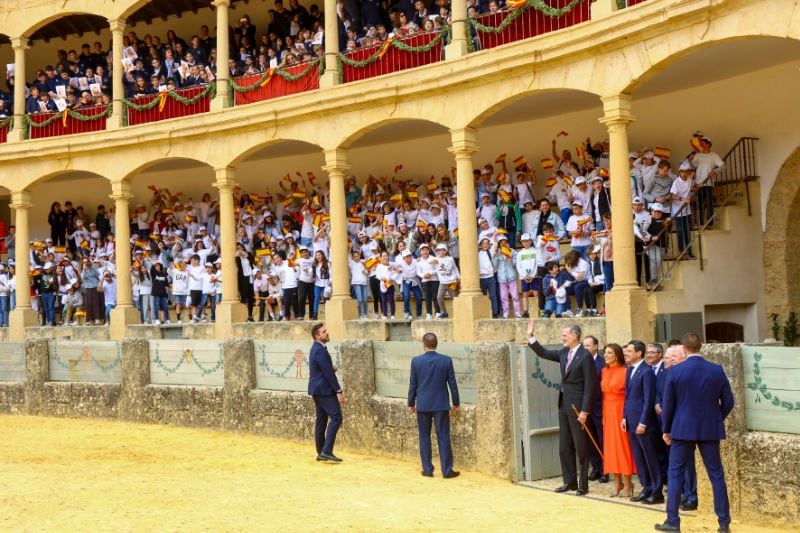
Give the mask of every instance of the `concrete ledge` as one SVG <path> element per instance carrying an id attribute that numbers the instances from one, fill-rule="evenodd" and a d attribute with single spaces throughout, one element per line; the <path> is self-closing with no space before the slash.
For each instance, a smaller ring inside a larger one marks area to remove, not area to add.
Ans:
<path id="1" fill-rule="evenodd" d="M 223 417 L 223 389 L 219 387 L 207 387 L 148 385 L 143 390 L 143 421 L 153 423 L 164 423 L 185 426 L 221 429 Z"/>
<path id="2" fill-rule="evenodd" d="M 412 339 L 421 341 L 423 336 L 427 333 L 431 332 L 436 334 L 439 342 L 453 342 L 453 331 L 454 323 L 452 319 L 444 319 L 440 320 L 414 320 L 411 324 Z"/>
<path id="3" fill-rule="evenodd" d="M 253 433 L 276 438 L 280 438 L 304 442 L 312 442 L 314 437 L 315 409 L 313 399 L 305 393 L 276 391 L 254 390 L 249 392 L 250 413 L 249 430 Z M 348 413 L 345 409 L 344 414 L 345 425 L 348 418 Z M 309 452 L 311 457 L 316 453 L 313 447 Z M 345 431 L 340 430 L 339 435 L 344 436 Z"/>
<path id="4" fill-rule="evenodd" d="M 25 383 L 0 382 L 0 413 L 7 414 L 23 414 L 25 410 Z"/>
<path id="5" fill-rule="evenodd" d="M 386 321 L 378 320 L 350 320 L 344 322 L 345 339 L 369 340 L 382 341 L 389 340 L 389 327 Z"/>
<path id="6" fill-rule="evenodd" d="M 158 325 L 144 324 L 137 324 L 127 326 L 127 338 L 144 339 L 150 339 L 159 340 L 164 338 L 162 327 Z"/>
<path id="7" fill-rule="evenodd" d="M 184 324 L 182 330 L 182 335 L 184 339 L 203 340 L 216 340 L 215 331 L 215 324 L 210 322 L 208 323 Z"/>
<path id="8" fill-rule="evenodd" d="M 30 327 L 25 330 L 28 339 L 72 340 L 110 340 L 109 326 L 58 326 L 56 327 Z"/>
<path id="9" fill-rule="evenodd" d="M 318 321 L 304 320 L 306 321 L 255 322 L 245 322 L 233 324 L 233 336 L 237 338 L 249 338 L 261 340 L 277 340 L 281 341 L 292 340 L 307 340 L 311 343 L 311 329 Z"/>

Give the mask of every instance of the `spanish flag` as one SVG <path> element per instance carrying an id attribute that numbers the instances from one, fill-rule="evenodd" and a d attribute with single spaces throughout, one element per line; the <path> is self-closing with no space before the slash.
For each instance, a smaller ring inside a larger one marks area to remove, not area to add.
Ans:
<path id="1" fill-rule="evenodd" d="M 402 203 L 403 196 L 402 193 L 395 193 L 397 194 L 393 194 L 390 198 L 390 201 L 393 203 L 398 204 Z"/>
<path id="2" fill-rule="evenodd" d="M 365 260 L 364 265 L 367 269 L 368 271 L 371 270 L 376 267 L 380 260 L 376 257 L 372 257 Z"/>
<path id="3" fill-rule="evenodd" d="M 520 156 L 513 160 L 513 161 L 515 168 L 519 168 L 519 167 L 527 165 L 527 160 L 524 156 Z"/>
<path id="4" fill-rule="evenodd" d="M 183 263 L 178 262 L 177 264 L 176 262 L 174 268 L 179 271 L 184 271 L 184 267 Z"/>
<path id="5" fill-rule="evenodd" d="M 287 173 L 282 179 L 282 180 L 287 182 L 291 184 L 292 182 L 293 184 L 291 177 L 289 173 Z"/>
<path id="6" fill-rule="evenodd" d="M 298 192 L 293 192 L 292 195 L 293 198 L 301 199 L 305 199 L 307 196 L 305 192 L 301 191 L 296 191 Z"/>
<path id="7" fill-rule="evenodd" d="M 435 190 L 438 187 L 435 181 L 435 177 L 431 175 L 431 177 L 426 185 L 426 189 L 431 192 Z"/>
<path id="8" fill-rule="evenodd" d="M 361 223 L 361 218 L 357 216 L 351 216 L 347 218 L 348 222 L 355 224 L 357 224 Z"/>
<path id="9" fill-rule="evenodd" d="M 308 181 L 313 183 L 317 178 L 314 173 L 309 171 L 307 174 Z"/>
<path id="10" fill-rule="evenodd" d="M 587 217 L 577 221 L 578 226 L 582 227 L 592 221 L 591 217 Z"/>
<path id="11" fill-rule="evenodd" d="M 384 285 L 387 289 L 392 287 L 395 284 L 390 280 L 384 280 Z"/>
<path id="12" fill-rule="evenodd" d="M 419 195 L 419 193 L 415 190 L 409 190 L 407 193 L 408 198 L 411 199 L 415 200 L 418 199 Z"/>
<path id="13" fill-rule="evenodd" d="M 459 287 L 460 283 L 459 281 L 456 281 L 449 284 L 448 287 L 450 290 L 458 292 Z"/>
<path id="14" fill-rule="evenodd" d="M 654 155 L 660 158 L 665 159 L 669 159 L 669 158 L 671 154 L 671 149 L 666 147 L 656 146 L 654 151 Z"/>
<path id="15" fill-rule="evenodd" d="M 498 155 L 494 162 L 497 164 L 501 164 L 505 162 L 507 155 L 506 153 L 501 153 L 503 154 Z"/>
<path id="16" fill-rule="evenodd" d="M 187 214 L 184 218 L 185 222 L 190 223 L 192 220 L 192 215 Z"/>
<path id="17" fill-rule="evenodd" d="M 691 138 L 690 143 L 691 147 L 697 152 L 702 152 L 701 136 L 697 134 L 696 134 Z"/>
<path id="18" fill-rule="evenodd" d="M 584 145 L 582 144 L 581 144 L 576 147 L 576 152 L 578 160 L 581 161 L 585 160 L 586 156 L 586 150 Z"/>
<path id="19" fill-rule="evenodd" d="M 321 222 L 323 223 L 328 222 L 331 220 L 331 216 L 328 214 L 324 214 L 323 213 Z"/>
<path id="20" fill-rule="evenodd" d="M 416 227 L 418 228 L 422 228 L 427 227 L 427 223 L 422 218 L 418 218 L 416 223 Z"/>
<path id="21" fill-rule="evenodd" d="M 62 254 L 67 252 L 67 247 L 65 246 L 55 246 L 54 249 L 54 253 L 62 253 Z"/>
<path id="22" fill-rule="evenodd" d="M 563 178 L 564 182 L 569 186 L 573 186 L 573 181 L 572 177 L 568 175 L 564 175 Z"/>
<path id="23" fill-rule="evenodd" d="M 546 187 L 550 188 L 555 186 L 557 182 L 557 180 L 556 176 L 552 176 L 546 179 Z"/>
<path id="24" fill-rule="evenodd" d="M 315 227 L 319 227 L 322 222 L 322 214 L 320 213 L 316 213 L 311 224 Z"/>
<path id="25" fill-rule="evenodd" d="M 508 258 L 512 258 L 512 252 L 511 248 L 506 245 L 503 245 L 499 247 L 499 253 L 504 256 Z"/>
<path id="26" fill-rule="evenodd" d="M 261 257 L 270 256 L 272 251 L 268 248 L 258 248 L 255 253 L 256 257 Z"/>
<path id="27" fill-rule="evenodd" d="M 285 207 L 289 207 L 292 203 L 293 202 L 293 198 L 290 196 L 286 198 L 282 200 L 281 199 L 281 204 Z"/>
<path id="28" fill-rule="evenodd" d="M 159 234 L 155 233 L 151 233 L 149 236 L 149 238 L 152 240 L 156 240 L 156 242 L 159 238 Z"/>
<path id="29" fill-rule="evenodd" d="M 173 210 L 169 208 L 165 208 L 161 210 L 163 216 L 164 215 L 171 215 L 173 214 Z"/>
<path id="30" fill-rule="evenodd" d="M 456 237 L 460 236 L 459 235 L 459 231 L 457 226 L 456 228 L 453 229 L 453 235 Z"/>
<path id="31" fill-rule="evenodd" d="M 378 212 L 373 211 L 369 211 L 365 214 L 369 217 L 376 218 L 380 216 L 380 213 Z"/>
<path id="32" fill-rule="evenodd" d="M 543 234 L 542 239 L 545 243 L 557 241 L 559 239 L 556 237 L 551 235 L 551 236 L 544 235 Z"/>
<path id="33" fill-rule="evenodd" d="M 498 196 L 503 203 L 509 203 L 511 200 L 511 196 L 506 190 L 502 188 L 498 190 Z"/>
<path id="34" fill-rule="evenodd" d="M 549 158 L 545 158 L 540 160 L 541 166 L 546 170 L 550 170 L 554 168 L 554 163 L 553 159 Z"/>
<path id="35" fill-rule="evenodd" d="M 90 247 L 90 245 L 88 241 L 87 240 L 83 240 L 80 244 L 80 248 L 84 250 L 88 250 Z"/>

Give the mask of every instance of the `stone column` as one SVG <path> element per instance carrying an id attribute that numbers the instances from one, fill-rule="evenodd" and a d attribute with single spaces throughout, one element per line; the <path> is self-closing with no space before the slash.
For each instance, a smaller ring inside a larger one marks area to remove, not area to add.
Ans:
<path id="1" fill-rule="evenodd" d="M 478 397 L 475 413 L 476 425 L 475 452 L 478 471 L 491 476 L 511 480 L 513 469 L 513 430 L 512 417 L 513 408 L 511 396 L 511 380 L 517 377 L 511 375 L 509 356 L 517 356 L 510 353 L 510 349 L 517 350 L 516 346 L 511 349 L 508 343 L 490 342 L 480 342 L 475 345 L 476 383 L 478 390 Z"/>
<path id="2" fill-rule="evenodd" d="M 325 150 L 326 165 L 322 169 L 328 173 L 330 183 L 331 251 L 332 298 L 325 305 L 325 320 L 332 339 L 339 340 L 344 339 L 344 321 L 357 318 L 357 304 L 350 296 L 349 287 L 347 220 L 344 179 L 350 167 L 347 163 L 347 155 L 344 149 Z"/>
<path id="3" fill-rule="evenodd" d="M 226 108 L 230 106 L 229 94 L 231 90 L 230 83 L 230 72 L 228 66 L 228 62 L 230 57 L 229 36 L 230 27 L 229 24 L 229 14 L 230 0 L 213 0 L 212 4 L 216 9 L 217 70 L 216 74 L 217 92 L 216 96 L 211 103 L 211 110 L 218 110 Z"/>
<path id="4" fill-rule="evenodd" d="M 117 290 L 117 305 L 110 313 L 110 335 L 112 340 L 121 340 L 126 338 L 128 325 L 139 323 L 139 314 L 132 304 L 131 269 L 130 230 L 130 217 L 129 204 L 133 197 L 129 181 L 111 182 L 112 188 L 112 193 L 109 197 L 115 201 L 115 259 Z"/>
<path id="5" fill-rule="evenodd" d="M 236 185 L 235 178 L 235 170 L 229 166 L 215 169 L 217 181 L 213 184 L 219 191 L 220 256 L 222 260 L 222 276 L 223 298 L 216 310 L 215 331 L 217 338 L 228 338 L 232 336 L 232 324 L 239 322 L 244 322 L 246 318 L 246 307 L 238 301 L 238 281 L 236 261 L 236 222 L 234 209 L 233 192 Z"/>
<path id="6" fill-rule="evenodd" d="M 16 241 L 16 305 L 9 318 L 9 341 L 22 342 L 26 337 L 25 328 L 34 326 L 38 323 L 36 313 L 31 309 L 30 286 L 31 281 L 30 272 L 29 245 L 30 236 L 29 223 L 29 211 L 32 206 L 30 191 L 25 190 L 12 192 L 10 207 L 15 211 Z"/>
<path id="7" fill-rule="evenodd" d="M 223 342 L 224 366 L 223 426 L 226 430 L 240 432 L 249 430 L 251 418 L 250 393 L 256 386 L 256 378 L 254 345 L 252 339 L 236 339 Z"/>
<path id="8" fill-rule="evenodd" d="M 10 39 L 14 51 L 15 73 L 14 96 L 14 119 L 13 128 L 8 134 L 8 142 L 19 142 L 25 139 L 26 132 L 25 115 L 25 106 L 26 100 L 25 96 L 26 76 L 26 51 L 29 47 L 29 42 L 27 38 L 19 37 Z"/>
<path id="9" fill-rule="evenodd" d="M 123 101 L 124 97 L 123 72 L 122 62 L 123 54 L 123 38 L 127 22 L 123 19 L 109 20 L 109 24 L 112 35 L 112 109 L 112 115 L 111 119 L 107 121 L 107 129 L 117 129 L 123 126 L 123 122 L 124 114 L 128 111 L 124 108 Z"/>
<path id="10" fill-rule="evenodd" d="M 594 0 L 591 5 L 591 20 L 595 20 L 610 15 L 618 10 L 617 0 Z"/>
<path id="11" fill-rule="evenodd" d="M 320 80 L 320 88 L 331 87 L 339 83 L 339 67 L 337 58 L 340 51 L 338 19 L 336 7 L 337 3 L 336 0 L 324 0 L 325 25 L 324 30 L 325 58 L 325 71 Z"/>
<path id="12" fill-rule="evenodd" d="M 121 363 L 122 371 L 122 384 L 119 402 L 119 418 L 135 422 L 147 422 L 146 396 L 145 389 L 150 382 L 150 364 L 148 339 L 125 339 L 121 345 L 122 359 Z"/>
<path id="13" fill-rule="evenodd" d="M 615 284 L 613 290 L 606 295 L 607 338 L 614 340 L 637 338 L 643 339 L 652 337 L 653 331 L 651 315 L 648 308 L 646 292 L 639 287 L 636 281 L 636 271 L 631 197 L 632 198 L 628 152 L 629 148 L 627 128 L 635 119 L 631 112 L 631 97 L 625 93 L 602 98 L 605 116 L 599 120 L 608 127 L 610 150 L 610 165 L 612 229 Z"/>
<path id="14" fill-rule="evenodd" d="M 33 339 L 26 342 L 25 347 L 25 357 L 26 379 L 24 392 L 25 396 L 25 413 L 29 415 L 38 415 L 43 413 L 47 399 L 45 388 L 45 384 L 49 379 L 49 342 L 45 339 Z"/>
<path id="15" fill-rule="evenodd" d="M 445 46 L 445 59 L 448 60 L 466 56 L 468 54 L 467 31 L 467 9 L 466 2 L 457 1 L 452 3 L 452 24 L 451 28 L 452 32 L 450 43 Z"/>
<path id="16" fill-rule="evenodd" d="M 477 226 L 475 212 L 476 199 L 473 181 L 473 170 L 472 155 L 478 151 L 475 128 L 451 129 L 452 146 L 447 150 L 455 157 L 457 178 L 459 247 L 460 251 L 461 292 L 453 304 L 453 342 L 475 342 L 473 325 L 476 320 L 490 317 L 490 309 L 488 297 L 481 294 L 480 290 L 477 259 L 478 248 L 477 241 Z"/>

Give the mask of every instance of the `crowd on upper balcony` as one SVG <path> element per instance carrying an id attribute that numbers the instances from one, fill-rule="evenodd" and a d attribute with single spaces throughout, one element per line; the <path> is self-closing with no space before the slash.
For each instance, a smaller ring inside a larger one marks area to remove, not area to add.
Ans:
<path id="1" fill-rule="evenodd" d="M 52 63 L 36 69 L 34 78 L 25 80 L 26 90 L 25 113 L 30 114 L 82 109 L 110 104 L 112 96 L 112 78 L 115 72 L 123 72 L 125 97 L 134 100 L 167 91 L 204 85 L 215 80 L 218 66 L 216 41 L 208 25 L 202 25 L 196 34 L 181 37 L 172 29 L 163 36 L 148 34 L 140 36 L 133 30 L 123 37 L 123 59 L 121 65 L 114 65 L 111 50 L 100 41 L 82 44 L 81 49 L 58 49 Z M 280 0 L 275 0 L 267 28 L 258 28 L 247 14 L 241 16 L 229 33 L 231 54 L 226 63 L 231 77 L 262 73 L 271 68 L 286 68 L 321 57 L 324 53 L 324 14 L 315 3 L 307 9 L 296 0 L 288 0 L 287 6 Z M 410 36 L 423 32 L 438 31 L 451 23 L 450 0 L 339 0 L 337 4 L 340 49 L 343 53 L 378 45 L 390 38 Z M 470 18 L 484 13 L 494 13 L 506 9 L 505 0 L 466 0 Z M 13 90 L 16 72 L 10 66 L 7 75 L 7 92 L 0 91 L 0 119 L 14 114 Z"/>

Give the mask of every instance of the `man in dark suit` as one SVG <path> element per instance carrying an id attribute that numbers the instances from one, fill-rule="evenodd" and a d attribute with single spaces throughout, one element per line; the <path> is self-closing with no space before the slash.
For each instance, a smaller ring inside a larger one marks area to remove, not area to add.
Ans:
<path id="1" fill-rule="evenodd" d="M 592 433 L 600 449 L 603 449 L 602 401 L 602 395 L 598 387 L 595 396 L 593 408 L 590 416 L 587 422 L 587 426 Z M 590 353 L 593 359 L 597 374 L 598 384 L 600 383 L 602 370 L 606 365 L 604 358 L 599 352 L 599 342 L 596 337 L 589 335 L 584 339 L 583 344 L 584 348 Z M 603 459 L 598 451 L 594 446 L 590 446 L 590 462 L 592 469 L 588 479 L 592 481 L 598 480 L 601 483 L 607 483 L 610 477 L 604 473 Z"/>
<path id="2" fill-rule="evenodd" d="M 559 450 L 563 481 L 563 485 L 554 490 L 559 493 L 574 490 L 580 495 L 588 494 L 589 440 L 582 427 L 586 423 L 593 408 L 595 394 L 598 387 L 596 369 L 593 359 L 581 344 L 581 328 L 575 324 L 562 329 L 563 348 L 559 350 L 548 350 L 539 344 L 534 335 L 534 319 L 530 319 L 528 328 L 529 346 L 539 357 L 560 363 L 561 381 L 558 400 L 559 414 Z M 578 458 L 580 471 L 579 476 L 576 467 L 576 452 Z M 573 405 L 580 411 L 577 418 L 573 410 Z"/>
<path id="3" fill-rule="evenodd" d="M 634 339 L 623 348 L 628 367 L 626 377 L 626 390 L 622 423 L 622 429 L 628 433 L 632 453 L 642 488 L 639 494 L 632 497 L 631 501 L 652 504 L 663 503 L 661 472 L 656 451 L 657 427 L 655 412 L 655 376 L 652 370 L 643 360 L 646 348 L 643 342 Z"/>
<path id="4" fill-rule="evenodd" d="M 655 401 L 654 406 L 660 403 L 660 398 L 659 391 L 663 392 L 663 386 L 666 378 L 665 373 L 665 366 L 663 363 L 663 347 L 657 343 L 652 343 L 647 345 L 645 355 L 645 361 L 652 370 L 655 377 Z M 668 458 L 668 449 L 666 445 L 660 437 L 663 432 L 661 409 L 655 408 L 657 428 L 656 429 L 656 452 L 661 475 L 662 483 L 666 483 L 667 478 Z"/>
<path id="5" fill-rule="evenodd" d="M 314 342 L 310 351 L 309 360 L 309 378 L 308 393 L 313 397 L 316 407 L 315 441 L 318 461 L 327 461 L 340 462 L 343 460 L 332 454 L 337 433 L 343 419 L 340 405 L 344 403 L 344 396 L 335 374 L 337 369 L 333 366 L 331 357 L 325 345 L 330 339 L 328 332 L 324 324 L 320 323 L 313 326 L 311 331 Z"/>
<path id="6" fill-rule="evenodd" d="M 448 386 L 452 400 L 454 413 L 460 410 L 460 401 L 453 363 L 450 357 L 437 353 L 438 339 L 434 333 L 426 333 L 423 337 L 424 354 L 416 356 L 412 359 L 408 401 L 409 412 L 417 414 L 422 475 L 426 477 L 432 477 L 434 468 L 432 462 L 431 439 L 431 425 L 435 425 L 443 478 L 453 478 L 459 476 L 460 472 L 453 470 L 453 460 L 450 437 L 450 398 L 448 394 Z"/>
<path id="7" fill-rule="evenodd" d="M 686 463 L 693 460 L 695 447 L 698 447 L 712 485 L 715 513 L 718 519 L 720 533 L 728 532 L 731 519 L 724 471 L 720 455 L 720 440 L 725 438 L 724 420 L 733 409 L 734 399 L 729 381 L 722 367 L 704 360 L 699 353 L 702 345 L 697 333 L 686 333 L 681 340 L 688 358 L 685 362 L 670 369 L 665 383 L 662 408 L 664 429 L 663 438 L 670 447 L 670 460 L 668 486 L 667 519 L 663 524 L 656 524 L 655 529 L 662 531 L 680 531 L 679 507 Z"/>

